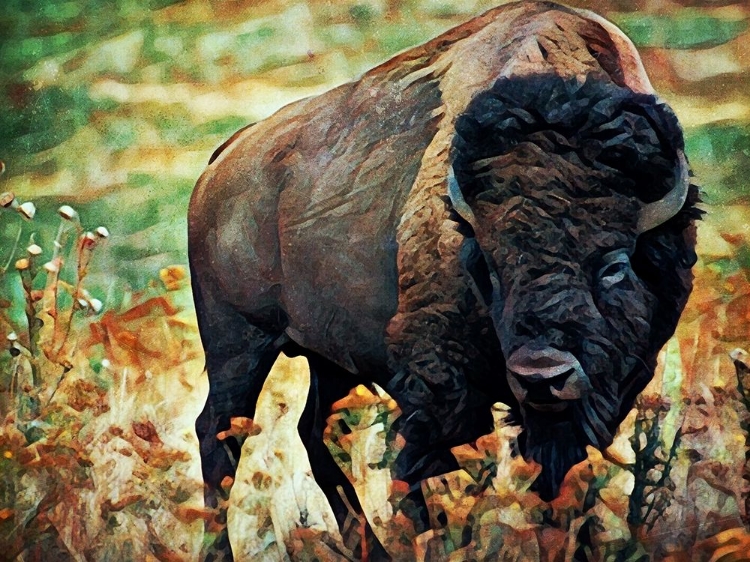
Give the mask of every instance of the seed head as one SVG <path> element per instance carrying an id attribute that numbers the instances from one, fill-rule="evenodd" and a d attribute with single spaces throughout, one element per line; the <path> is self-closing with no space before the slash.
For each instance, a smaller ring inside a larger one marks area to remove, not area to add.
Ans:
<path id="1" fill-rule="evenodd" d="M 15 202 L 17 206 L 17 203 L 13 192 L 3 192 L 0 196 L 0 207 L 7 208 L 12 207 Z"/>
<path id="2" fill-rule="evenodd" d="M 53 261 L 48 261 L 50 262 L 45 263 L 43 267 L 48 273 L 56 273 L 60 270 L 59 269 L 58 265 Z"/>
<path id="3" fill-rule="evenodd" d="M 95 313 L 99 313 L 102 309 L 103 307 L 103 303 L 99 299 L 93 298 L 89 300 L 89 303 L 92 309 Z"/>
<path id="4" fill-rule="evenodd" d="M 107 228 L 103 226 L 102 226 L 95 228 L 95 234 L 99 237 L 103 239 L 105 239 L 109 237 L 109 232 Z"/>
<path id="5" fill-rule="evenodd" d="M 14 332 L 10 332 L 6 337 L 7 340 L 12 343 L 17 341 L 18 339 L 18 335 Z"/>
<path id="6" fill-rule="evenodd" d="M 67 205 L 62 205 L 58 210 L 59 215 L 64 219 L 71 221 L 75 219 L 78 215 L 76 211 L 71 207 Z"/>
<path id="7" fill-rule="evenodd" d="M 29 260 L 26 258 L 20 258 L 22 259 L 18 259 L 15 263 L 15 268 L 20 271 L 21 271 L 29 269 Z"/>
<path id="8" fill-rule="evenodd" d="M 81 243 L 84 248 L 90 249 L 95 246 L 97 241 L 97 237 L 91 232 L 86 231 L 81 238 Z"/>
<path id="9" fill-rule="evenodd" d="M 741 348 L 736 348 L 729 353 L 730 360 L 731 359 L 734 361 L 739 361 L 746 362 L 748 357 L 748 352 Z"/>
<path id="10" fill-rule="evenodd" d="M 34 218 L 36 211 L 35 205 L 31 202 L 25 202 L 18 207 L 18 211 L 22 214 L 22 216 L 28 220 L 32 220 Z"/>
<path id="11" fill-rule="evenodd" d="M 39 256 L 42 252 L 42 248 L 36 244 L 31 244 L 31 245 L 27 247 L 27 251 L 30 256 Z"/>

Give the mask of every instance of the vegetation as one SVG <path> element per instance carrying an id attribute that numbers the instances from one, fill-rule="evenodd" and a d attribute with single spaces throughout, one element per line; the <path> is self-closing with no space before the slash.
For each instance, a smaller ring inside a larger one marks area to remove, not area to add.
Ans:
<path id="1" fill-rule="evenodd" d="M 185 265 L 185 212 L 190 191 L 213 149 L 233 131 L 290 101 L 347 81 L 400 49 L 419 42 L 497 3 L 486 0 L 247 1 L 83 0 L 60 2 L 7 0 L 0 15 L 0 128 L 2 132 L 0 188 L 0 513 L 0 558 L 25 560 L 195 560 L 203 543 L 202 485 L 193 423 L 207 391 Z M 678 0 L 665 9 L 660 2 L 567 2 L 595 9 L 622 25 L 639 46 L 653 82 L 685 124 L 687 148 L 708 212 L 700 227 L 696 288 L 676 334 L 663 353 L 659 373 L 624 423 L 613 447 L 603 453 L 594 451 L 570 472 L 559 499 L 545 504 L 530 489 L 539 469 L 516 455 L 517 429 L 505 422 L 503 405 L 497 405 L 495 432 L 454 452 L 463 469 L 423 483 L 434 529 L 410 542 L 408 521 L 395 509 L 405 490 L 390 480 L 388 467 L 401 445 L 391 426 L 399 410 L 381 390 L 359 387 L 336 406 L 328 425 L 329 448 L 354 483 L 377 536 L 390 551 L 429 560 L 744 560 L 750 550 L 748 514 L 750 384 L 745 354 L 750 332 L 750 151 L 750 63 L 746 51 L 750 10 L 746 2 Z M 281 359 L 274 370 L 253 425 L 237 419 L 235 430 L 249 434 L 230 502 L 230 529 L 237 553 L 249 560 L 348 560 L 364 536 L 362 515 L 354 513 L 342 538 L 314 481 L 294 431 L 307 386 L 304 362 Z"/>
<path id="2" fill-rule="evenodd" d="M 84 288 L 88 269 L 110 234 L 104 226 L 86 232 L 72 206 L 59 207 L 60 224 L 50 252 L 31 241 L 24 252 L 11 245 L 5 260 L 16 267 L 0 270 L 17 302 L 2 301 L 0 332 L 5 350 L 0 365 L 2 378 L 0 442 L 3 479 L 0 485 L 0 535 L 4 556 L 29 560 L 108 559 L 142 559 L 142 548 L 132 542 L 135 536 L 152 551 L 187 558 L 200 534 L 190 524 L 201 517 L 200 509 L 185 507 L 191 498 L 197 506 L 195 478 L 188 478 L 191 442 L 171 429 L 172 407 L 166 387 L 152 379 L 169 371 L 184 385 L 192 387 L 185 367 L 199 357 L 195 346 L 179 341 L 195 328 L 181 320 L 169 294 L 184 284 L 185 272 L 175 268 L 163 270 L 162 283 L 130 296 L 131 305 L 119 313 L 107 309 Z M 18 204 L 10 193 L 3 193 L 9 215 L 15 208 L 26 220 L 36 220 L 33 203 Z M 15 307 L 24 311 L 22 320 L 16 322 Z"/>

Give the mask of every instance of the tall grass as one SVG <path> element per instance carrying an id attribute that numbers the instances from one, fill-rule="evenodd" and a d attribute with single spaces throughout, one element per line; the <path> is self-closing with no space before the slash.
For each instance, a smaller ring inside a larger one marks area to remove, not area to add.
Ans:
<path id="1" fill-rule="evenodd" d="M 51 249 L 43 249 L 31 240 L 23 251 L 20 235 L 7 248 L 2 284 L 10 297 L 0 311 L 0 337 L 6 346 L 0 360 L 0 451 L 0 543 L 5 560 L 142 560 L 152 555 L 161 560 L 186 560 L 194 557 L 200 542 L 200 486 L 192 459 L 193 438 L 174 433 L 174 421 L 180 417 L 167 380 L 157 380 L 171 375 L 177 385 L 192 386 L 189 374 L 201 356 L 191 343 L 179 339 L 194 329 L 179 318 L 167 286 L 131 296 L 131 305 L 125 310 L 113 312 L 86 290 L 86 278 L 100 247 L 110 237 L 106 226 L 87 231 L 71 206 L 59 208 L 59 227 Z M 3 194 L 3 220 L 15 220 L 14 212 L 31 221 L 36 217 L 33 204 L 17 202 L 11 194 Z M 166 270 L 164 275 L 173 290 L 184 281 L 184 274 Z"/>

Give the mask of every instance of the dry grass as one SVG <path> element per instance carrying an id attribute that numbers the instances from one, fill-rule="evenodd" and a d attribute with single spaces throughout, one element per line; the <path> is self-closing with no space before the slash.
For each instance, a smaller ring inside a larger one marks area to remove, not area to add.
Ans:
<path id="1" fill-rule="evenodd" d="M 174 304 L 187 289 L 186 273 L 180 266 L 165 268 L 145 292 L 131 294 L 122 308 L 114 311 L 86 291 L 86 277 L 109 233 L 103 226 L 87 232 L 73 208 L 59 208 L 59 229 L 51 250 L 14 240 L 2 271 L 10 300 L 4 300 L 0 320 L 3 341 L 0 445 L 3 480 L 0 484 L 0 542 L 10 560 L 189 560 L 197 558 L 203 541 L 202 485 L 193 422 L 207 391 L 194 320 Z M 397 506 L 405 490 L 390 479 L 390 465 L 403 444 L 390 427 L 399 413 L 396 403 L 379 388 L 358 387 L 334 407 L 326 435 L 331 452 L 357 490 L 366 515 L 382 544 L 398 560 L 598 560 L 685 559 L 697 551 L 706 560 L 726 555 L 737 558 L 750 541 L 744 527 L 746 501 L 747 382 L 739 351 L 733 355 L 739 379 L 724 385 L 685 382 L 711 380 L 692 369 L 730 359 L 701 356 L 701 342 L 724 329 L 717 307 L 712 307 L 713 330 L 694 338 L 681 330 L 662 356 L 662 369 L 605 455 L 590 449 L 589 458 L 572 469 L 557 500 L 545 504 L 529 489 L 539 471 L 516 454 L 518 429 L 505 423 L 506 408 L 499 403 L 495 410 L 496 431 L 474 443 L 453 449 L 462 469 L 423 482 L 433 529 L 418 536 Z M 324 496 L 313 480 L 296 425 L 306 398 L 309 377 L 304 359 L 280 358 L 265 386 L 255 421 L 236 419 L 233 431 L 249 434 L 230 502 L 229 526 L 238 560 L 352 560 L 365 520 L 354 512 L 342 537 Z M 32 207 L 5 195 L 4 220 L 35 220 Z M 702 302 L 693 302 L 686 316 L 706 321 Z M 699 277 L 712 274 L 699 266 Z"/>
<path id="2" fill-rule="evenodd" d="M 202 523 L 200 472 L 195 462 L 195 438 L 190 429 L 201 395 L 195 390 L 202 361 L 193 325 L 181 319 L 167 288 L 176 289 L 173 272 L 165 271 L 166 287 L 135 295 L 126 311 L 107 310 L 84 289 L 88 268 L 100 244 L 106 243 L 108 232 L 103 227 L 87 233 L 70 208 L 61 208 L 58 234 L 51 252 L 30 245 L 26 257 L 16 260 L 16 271 L 4 271 L 9 286 L 23 289 L 13 293 L 23 300 L 23 317 L 13 316 L 13 303 L 8 301 L 2 311 L 0 335 L 7 345 L 2 364 L 2 423 L 0 429 L 3 481 L 0 485 L 0 540 L 9 559 L 40 560 L 95 559 L 100 560 L 191 559 L 200 546 Z"/>

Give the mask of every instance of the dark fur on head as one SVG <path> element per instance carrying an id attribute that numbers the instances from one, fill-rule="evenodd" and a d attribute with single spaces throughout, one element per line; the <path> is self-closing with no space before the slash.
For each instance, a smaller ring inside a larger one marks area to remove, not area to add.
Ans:
<path id="1" fill-rule="evenodd" d="M 685 150 L 682 132 L 676 117 L 669 107 L 652 95 L 641 94 L 591 76 L 582 83 L 575 79 L 563 79 L 556 75 L 535 75 L 523 78 L 503 78 L 497 81 L 492 89 L 477 96 L 457 122 L 454 150 L 454 167 L 468 202 L 489 187 L 473 176 L 470 167 L 474 162 L 508 153 L 521 142 L 531 142 L 548 152 L 560 155 L 572 162 L 583 164 L 600 173 L 601 181 L 616 181 L 616 188 L 645 202 L 657 201 L 669 190 L 676 150 Z M 588 191 L 596 186 L 586 185 Z"/>
<path id="2" fill-rule="evenodd" d="M 691 185 L 685 205 L 675 216 L 650 231 L 637 235 L 638 210 L 646 203 L 659 200 L 673 188 L 678 151 L 685 149 L 681 129 L 672 110 L 653 95 L 638 94 L 596 76 L 582 82 L 548 74 L 528 77 L 500 79 L 493 88 L 477 96 L 457 121 L 453 153 L 453 169 L 464 198 L 480 222 L 476 235 L 489 268 L 498 279 L 491 312 L 505 357 L 529 342 L 571 352 L 577 357 L 591 381 L 590 394 L 571 406 L 565 416 L 548 416 L 519 404 L 525 430 L 524 454 L 543 464 L 538 488 L 544 497 L 554 497 L 567 470 L 585 457 L 585 445 L 606 447 L 638 394 L 652 378 L 658 352 L 672 334 L 692 287 L 691 266 L 696 262 L 694 220 L 699 217 L 697 188 Z M 616 283 L 598 278 L 607 267 L 607 255 L 626 255 Z"/>

